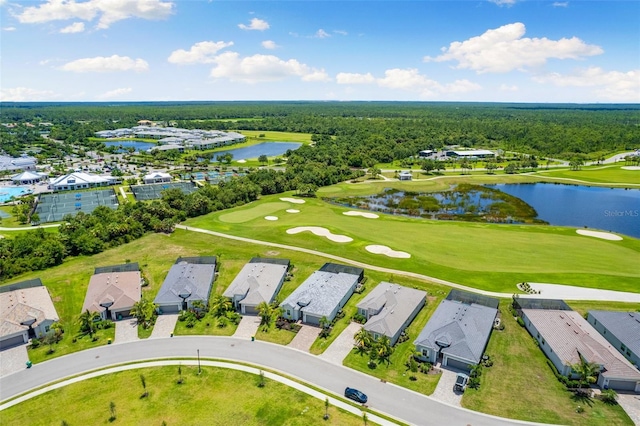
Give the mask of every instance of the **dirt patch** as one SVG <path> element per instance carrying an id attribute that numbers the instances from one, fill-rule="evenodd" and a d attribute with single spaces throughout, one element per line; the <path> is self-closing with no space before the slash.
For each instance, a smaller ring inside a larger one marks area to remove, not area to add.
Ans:
<path id="1" fill-rule="evenodd" d="M 276 256 L 280 254 L 280 252 L 278 251 L 269 250 L 271 251 L 267 251 L 265 254 L 269 256 Z"/>

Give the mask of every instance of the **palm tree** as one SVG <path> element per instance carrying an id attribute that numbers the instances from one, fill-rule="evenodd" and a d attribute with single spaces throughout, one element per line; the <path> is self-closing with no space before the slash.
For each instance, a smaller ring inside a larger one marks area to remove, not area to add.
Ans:
<path id="1" fill-rule="evenodd" d="M 265 301 L 264 301 L 257 305 L 258 314 L 261 318 L 261 322 L 260 324 L 264 329 L 268 329 L 270 325 L 273 318 L 273 310 L 272 306 Z"/>
<path id="2" fill-rule="evenodd" d="M 80 325 L 80 331 L 85 334 L 89 334 L 92 339 L 97 329 L 96 321 L 98 321 L 100 317 L 97 312 L 90 312 L 88 309 L 80 315 L 78 321 Z"/>
<path id="3" fill-rule="evenodd" d="M 377 359 L 382 362 L 390 363 L 389 358 L 393 352 L 393 348 L 391 345 L 390 339 L 386 336 L 382 336 L 377 342 L 376 347 L 376 351 Z"/>
<path id="4" fill-rule="evenodd" d="M 583 389 L 582 388 L 584 384 L 591 384 L 596 383 L 600 367 L 598 364 L 589 362 L 585 359 L 579 354 L 580 358 L 580 362 L 575 364 L 571 365 L 572 371 L 578 375 L 579 389 Z"/>
<path id="5" fill-rule="evenodd" d="M 137 302 L 135 302 L 130 312 L 131 315 L 137 319 L 138 323 L 143 325 L 144 328 L 147 328 L 151 326 L 153 321 L 156 314 L 156 310 L 157 306 L 149 300 L 143 297 Z"/>
<path id="6" fill-rule="evenodd" d="M 356 347 L 361 355 L 362 354 L 367 351 L 367 350 L 371 344 L 372 340 L 371 336 L 368 331 L 367 331 L 362 327 L 359 332 L 354 335 L 354 339 Z"/>
<path id="7" fill-rule="evenodd" d="M 222 295 L 216 295 L 213 299 L 211 305 L 211 311 L 215 317 L 223 316 L 229 311 L 233 310 L 233 304 L 230 299 Z"/>

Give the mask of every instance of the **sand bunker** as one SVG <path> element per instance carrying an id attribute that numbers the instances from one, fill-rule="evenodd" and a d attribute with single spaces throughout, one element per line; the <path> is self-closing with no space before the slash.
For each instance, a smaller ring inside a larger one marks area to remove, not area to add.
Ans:
<path id="1" fill-rule="evenodd" d="M 278 219 L 278 217 L 274 216 L 265 216 L 264 219 L 271 221 L 277 221 Z"/>
<path id="2" fill-rule="evenodd" d="M 287 209 L 286 211 L 287 213 L 291 213 L 295 214 L 296 213 L 300 213 L 300 210 L 296 209 Z"/>
<path id="3" fill-rule="evenodd" d="M 368 251 L 374 254 L 380 254 L 395 258 L 409 258 L 412 256 L 408 253 L 400 251 L 396 251 L 386 246 L 382 245 L 369 245 L 364 248 Z"/>
<path id="4" fill-rule="evenodd" d="M 519 297 L 526 298 L 560 299 L 567 300 L 588 300 L 615 301 L 633 303 L 640 303 L 640 293 L 633 293 L 572 286 L 546 283 L 542 283 L 528 282 L 529 286 L 533 289 L 540 292 L 539 294 L 520 294 Z"/>
<path id="5" fill-rule="evenodd" d="M 348 212 L 343 212 L 343 215 L 350 216 L 359 216 L 371 219 L 375 219 L 379 218 L 379 215 L 372 213 L 363 212 L 357 211 L 346 211 Z"/>
<path id="6" fill-rule="evenodd" d="M 246 160 L 242 159 L 238 160 L 237 159 L 237 163 L 246 163 Z"/>
<path id="7" fill-rule="evenodd" d="M 617 235 L 611 233 L 605 232 L 593 231 L 580 229 L 575 231 L 581 235 L 587 236 L 594 237 L 607 240 L 616 241 L 622 240 L 623 238 Z"/>
<path id="8" fill-rule="evenodd" d="M 306 227 L 299 227 L 293 228 L 286 230 L 287 234 L 297 234 L 306 231 L 308 231 L 318 236 L 325 237 L 330 240 L 334 242 L 344 243 L 353 241 L 354 240 L 350 237 L 343 235 L 332 234 L 328 229 L 321 227 L 316 227 L 308 226 Z"/>
<path id="9" fill-rule="evenodd" d="M 297 199 L 288 197 L 284 197 L 279 199 L 282 201 L 289 202 L 296 204 L 304 204 L 305 202 L 305 200 Z"/>
<path id="10" fill-rule="evenodd" d="M 640 166 L 624 166 L 620 168 L 624 170 L 640 171 Z"/>

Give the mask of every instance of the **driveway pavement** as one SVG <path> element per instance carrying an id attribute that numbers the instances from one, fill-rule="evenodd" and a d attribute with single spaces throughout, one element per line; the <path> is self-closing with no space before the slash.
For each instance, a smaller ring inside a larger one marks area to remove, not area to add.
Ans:
<path id="1" fill-rule="evenodd" d="M 320 356 L 322 358 L 329 362 L 336 364 L 341 365 L 344 359 L 354 347 L 354 336 L 361 328 L 363 325 L 352 321 L 347 327 L 334 341 Z"/>
<path id="2" fill-rule="evenodd" d="M 342 366 L 331 363 L 312 355 L 283 346 L 259 341 L 254 342 L 230 337 L 198 336 L 178 336 L 171 339 L 146 339 L 117 345 L 117 351 L 112 344 L 74 353 L 34 365 L 31 369 L 23 369 L 13 374 L 0 378 L 0 401 L 40 386 L 87 371 L 153 358 L 196 358 L 198 352 L 203 359 L 211 358 L 230 360 L 252 364 L 258 368 L 271 369 L 310 384 L 333 395 L 342 395 L 346 386 L 356 387 L 369 395 L 369 408 L 414 425 L 435 424 L 445 424 L 449 426 L 504 426 L 530 423 L 496 417 L 445 404 L 428 397 Z"/>
<path id="3" fill-rule="evenodd" d="M 618 404 L 622 407 L 632 420 L 636 426 L 640 426 L 640 395 L 628 393 L 618 393 Z"/>
<path id="4" fill-rule="evenodd" d="M 26 343 L 21 345 L 17 346 L 0 351 L 0 378 L 10 374 L 26 369 L 26 363 L 28 359 L 27 347 Z"/>
<path id="5" fill-rule="evenodd" d="M 320 328 L 302 324 L 302 328 L 298 332 L 291 342 L 288 345 L 288 347 L 294 348 L 302 351 L 309 352 L 310 348 L 313 343 L 317 338 L 321 330 Z"/>
<path id="6" fill-rule="evenodd" d="M 114 343 L 123 343 L 138 340 L 138 335 L 137 320 L 128 318 L 123 320 L 117 321 L 115 323 L 115 338 Z"/>
<path id="7" fill-rule="evenodd" d="M 448 367 L 440 367 L 441 372 L 441 377 L 434 392 L 431 396 L 432 398 L 445 403 L 460 407 L 461 405 L 462 393 L 453 390 L 456 376 L 459 371 Z"/>
<path id="8" fill-rule="evenodd" d="M 151 338 L 166 338 L 171 337 L 171 335 L 174 331 L 176 324 L 178 320 L 179 314 L 164 314 L 158 316 L 150 337 Z"/>
<path id="9" fill-rule="evenodd" d="M 237 338 L 249 339 L 257 333 L 261 320 L 260 316 L 243 315 L 233 336 Z"/>

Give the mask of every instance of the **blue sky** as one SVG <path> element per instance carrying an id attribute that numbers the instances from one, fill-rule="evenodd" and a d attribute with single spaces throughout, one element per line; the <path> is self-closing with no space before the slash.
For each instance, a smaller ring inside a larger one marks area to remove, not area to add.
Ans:
<path id="1" fill-rule="evenodd" d="M 640 1 L 526 1 L 522 0 L 400 1 L 319 1 L 73 0 L 20 1 L 0 0 L 1 101 L 153 101 L 176 100 L 345 100 L 563 102 L 592 103 L 640 102 Z"/>

